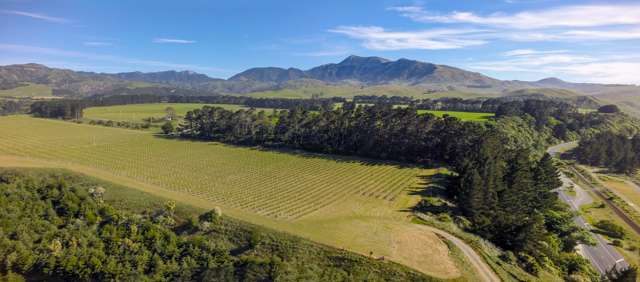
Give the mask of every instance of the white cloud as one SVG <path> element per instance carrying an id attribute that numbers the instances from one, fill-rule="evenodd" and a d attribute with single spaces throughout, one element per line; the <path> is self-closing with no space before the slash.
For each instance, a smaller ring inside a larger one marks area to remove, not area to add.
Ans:
<path id="1" fill-rule="evenodd" d="M 63 18 L 58 17 L 54 17 L 43 14 L 29 12 L 10 10 L 1 10 L 2 13 L 15 15 L 33 18 L 35 19 L 47 21 L 57 23 L 69 23 L 72 21 L 71 20 Z"/>
<path id="2" fill-rule="evenodd" d="M 57 57 L 78 58 L 88 60 L 100 61 L 137 66 L 157 67 L 181 70 L 195 70 L 213 72 L 228 73 L 229 71 L 224 69 L 197 65 L 176 63 L 161 61 L 132 58 L 110 55 L 98 54 L 64 50 L 52 48 L 48 48 L 33 46 L 0 43 L 0 51 L 6 52 L 2 55 L 6 55 L 9 52 L 13 53 L 30 54 L 45 55 Z"/>
<path id="3" fill-rule="evenodd" d="M 627 5 L 588 5 L 562 6 L 544 10 L 526 11 L 511 14 L 501 13 L 495 13 L 483 16 L 470 12 L 455 11 L 447 14 L 440 14 L 428 11 L 419 6 L 409 6 L 393 7 L 389 9 L 399 12 L 403 16 L 407 17 L 415 21 L 429 23 L 459 23 L 483 25 L 501 28 L 528 29 L 535 29 L 565 27 L 593 27 L 617 25 L 640 25 L 640 4 L 629 4 Z"/>
<path id="4" fill-rule="evenodd" d="M 427 50 L 449 49 L 454 49 L 485 44 L 485 40 L 470 38 L 471 35 L 482 32 L 482 30 L 470 29 L 438 29 L 422 30 L 398 32 L 399 31 L 388 31 L 381 27 L 373 26 L 341 26 L 328 31 L 335 33 L 346 35 L 351 38 L 363 40 L 363 46 L 369 49 L 378 50 L 429 49 Z"/>
<path id="5" fill-rule="evenodd" d="M 83 42 L 83 45 L 87 46 L 96 47 L 108 46 L 112 46 L 113 44 L 109 42 L 95 41 L 86 41 L 88 42 Z"/>
<path id="6" fill-rule="evenodd" d="M 190 40 L 179 39 L 165 38 L 157 38 L 153 39 L 154 44 L 155 43 L 164 43 L 183 44 L 191 44 L 196 43 L 196 41 Z"/>
<path id="7" fill-rule="evenodd" d="M 487 15 L 480 15 L 472 12 L 458 11 L 442 14 L 426 10 L 421 6 L 402 6 L 388 8 L 403 16 L 422 23 L 434 23 L 459 26 L 461 24 L 483 28 L 490 28 L 489 31 L 471 36 L 462 36 L 463 39 L 500 40 L 523 42 L 557 41 L 562 42 L 597 41 L 634 40 L 640 39 L 640 4 L 615 5 L 602 4 L 596 5 L 561 6 L 542 10 L 523 11 L 511 14 L 498 12 Z"/>
<path id="8" fill-rule="evenodd" d="M 509 51 L 503 53 L 503 55 L 511 57 L 516 56 L 524 56 L 540 54 L 552 54 L 565 53 L 569 51 L 565 50 L 557 50 L 541 51 L 530 49 L 517 49 Z"/>
<path id="9" fill-rule="evenodd" d="M 554 53 L 558 50 L 545 51 L 541 51 L 530 49 L 508 51 L 502 55 L 506 58 L 492 61 L 475 62 L 467 66 L 475 70 L 483 71 L 506 72 L 518 72 L 536 74 L 540 77 L 558 76 L 567 77 L 575 81 L 602 83 L 635 84 L 640 84 L 640 56 L 600 55 L 583 55 L 566 52 Z"/>

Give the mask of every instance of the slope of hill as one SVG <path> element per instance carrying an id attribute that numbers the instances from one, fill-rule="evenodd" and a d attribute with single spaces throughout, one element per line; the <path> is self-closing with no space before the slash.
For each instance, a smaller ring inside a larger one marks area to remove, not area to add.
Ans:
<path id="1" fill-rule="evenodd" d="M 118 73 L 109 76 L 124 80 L 133 81 L 138 81 L 179 86 L 190 86 L 209 82 L 223 80 L 211 78 L 206 75 L 197 73 L 192 71 L 176 71 L 172 70 L 168 71 L 145 73 L 137 71 L 136 72 Z"/>
<path id="2" fill-rule="evenodd" d="M 617 85 L 567 82 L 556 78 L 547 78 L 536 81 L 499 80 L 482 74 L 448 66 L 406 59 L 393 60 L 377 57 L 350 56 L 340 62 L 322 65 L 306 70 L 291 68 L 268 67 L 252 68 L 237 74 L 225 80 L 189 71 L 170 71 L 146 73 L 134 72 L 110 74 L 85 72 L 51 68 L 36 64 L 0 66 L 0 89 L 7 90 L 30 84 L 38 84 L 50 87 L 54 96 L 82 96 L 100 94 L 114 94 L 129 92 L 128 89 L 144 87 L 140 92 L 152 92 L 162 88 L 164 93 L 179 93 L 183 90 L 189 90 L 200 95 L 217 94 L 242 94 L 253 93 L 257 96 L 271 97 L 283 95 L 287 97 L 336 96 L 351 97 L 355 95 L 385 95 L 410 96 L 423 98 L 446 97 L 452 95 L 458 97 L 489 97 L 533 94 L 559 98 L 568 98 L 586 96 L 593 98 L 574 98 L 578 99 L 619 104 L 624 110 L 640 113 L 640 87 L 633 85 Z"/>

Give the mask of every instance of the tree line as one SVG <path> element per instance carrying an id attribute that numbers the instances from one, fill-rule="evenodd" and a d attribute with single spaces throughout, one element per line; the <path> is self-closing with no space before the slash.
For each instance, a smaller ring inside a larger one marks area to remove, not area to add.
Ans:
<path id="1" fill-rule="evenodd" d="M 357 106 L 353 103 L 345 103 L 341 108 L 316 112 L 298 108 L 272 113 L 266 113 L 262 111 L 250 110 L 229 111 L 219 107 L 204 106 L 203 108 L 187 112 L 177 132 L 180 136 L 206 140 L 215 140 L 233 144 L 250 145 L 280 146 L 317 152 L 359 156 L 382 159 L 386 159 L 426 164 L 445 162 L 454 156 L 452 152 L 468 145 L 476 135 L 470 132 L 481 132 L 483 124 L 462 122 L 455 118 L 439 118 L 431 114 L 419 115 L 415 108 L 394 108 L 389 105 L 383 105 L 368 107 Z"/>
<path id="2" fill-rule="evenodd" d="M 83 109 L 85 108 L 85 104 L 83 100 L 61 99 L 56 99 L 50 100 L 37 101 L 31 104 L 30 108 L 30 112 L 33 116 L 46 118 L 69 119 L 79 119 L 83 117 Z"/>
<path id="3" fill-rule="evenodd" d="M 4 99 L 0 98 L 0 116 L 7 115 L 25 113 L 29 111 L 26 109 L 30 103 L 30 100 L 26 99 Z"/>
<path id="4" fill-rule="evenodd" d="M 453 167 L 457 173 L 450 192 L 464 215 L 471 223 L 471 230 L 506 250 L 513 252 L 517 260 L 524 269 L 535 275 L 550 262 L 568 276 L 579 273 L 590 275 L 588 262 L 573 251 L 579 243 L 589 242 L 589 236 L 573 223 L 573 214 L 561 203 L 553 190 L 561 186 L 558 172 L 550 155 L 546 154 L 541 159 L 532 159 L 530 151 L 526 149 L 513 151 L 504 150 L 502 145 L 504 137 L 502 133 L 491 130 L 483 133 L 481 137 L 464 152 L 465 156 Z"/>
<path id="5" fill-rule="evenodd" d="M 103 96 L 96 96 L 80 99 L 61 99 L 37 101 L 31 104 L 30 109 L 30 113 L 37 117 L 68 119 L 77 119 L 82 118 L 82 109 L 89 107 L 154 103 L 192 103 L 215 104 L 232 104 L 243 105 L 248 107 L 285 109 L 300 108 L 311 111 L 319 111 L 333 108 L 335 104 L 345 102 L 344 98 L 297 99 L 273 98 L 255 98 L 243 96 L 220 95 L 210 96 L 186 96 L 168 95 L 168 96 L 144 94 L 131 94 L 129 95 Z"/>
<path id="6" fill-rule="evenodd" d="M 393 96 L 358 95 L 353 97 L 353 101 L 359 104 L 379 104 L 406 105 L 416 107 L 417 109 L 451 111 L 496 113 L 504 105 L 510 104 L 513 106 L 523 107 L 521 105 L 525 103 L 531 103 L 534 101 L 539 101 L 555 107 L 568 106 L 575 109 L 579 106 L 585 105 L 591 107 L 595 105 L 581 101 L 582 99 L 569 100 L 567 99 L 550 98 L 545 96 L 537 95 L 510 96 L 494 98 L 482 98 L 466 99 L 451 97 L 445 97 L 433 99 L 415 99 L 411 97 Z"/>
<path id="7" fill-rule="evenodd" d="M 632 174 L 636 172 L 640 166 L 640 133 L 630 137 L 626 134 L 607 131 L 599 133 L 587 138 L 580 140 L 579 145 L 574 151 L 575 156 L 582 163 L 594 166 L 604 166 L 616 172 Z"/>

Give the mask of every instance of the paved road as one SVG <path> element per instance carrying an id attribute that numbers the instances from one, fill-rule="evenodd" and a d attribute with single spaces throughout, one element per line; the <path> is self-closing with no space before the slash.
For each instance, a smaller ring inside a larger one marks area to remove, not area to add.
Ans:
<path id="1" fill-rule="evenodd" d="M 424 228 L 441 236 L 448 240 L 458 247 L 463 253 L 472 265 L 481 279 L 486 282 L 498 282 L 502 280 L 497 276 L 493 270 L 485 261 L 483 257 L 477 254 L 475 250 L 462 240 L 449 233 L 439 229 L 430 226 L 424 225 Z M 415 214 L 420 218 L 421 214 Z"/>
<path id="2" fill-rule="evenodd" d="M 582 244 L 578 246 L 578 252 L 590 261 L 593 266 L 600 274 L 604 274 L 615 266 L 619 269 L 623 269 L 629 266 L 620 253 L 606 241 L 603 237 L 598 234 L 590 232 L 597 245 L 591 246 Z M 590 195 L 580 186 L 562 173 L 561 178 L 563 186 L 557 190 L 560 199 L 569 205 L 572 210 L 579 211 L 579 206 L 591 203 L 593 201 Z M 547 152 L 554 155 L 560 152 L 565 148 L 575 145 L 572 141 L 573 144 L 566 143 L 551 147 Z M 582 216 L 577 216 L 573 219 L 577 225 L 587 230 L 592 229 Z M 572 186 L 576 195 L 572 196 L 567 193 L 567 188 Z"/>

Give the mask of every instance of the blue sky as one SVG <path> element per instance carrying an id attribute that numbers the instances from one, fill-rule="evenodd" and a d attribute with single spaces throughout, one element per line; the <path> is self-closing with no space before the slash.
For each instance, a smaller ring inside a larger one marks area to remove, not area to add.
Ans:
<path id="1" fill-rule="evenodd" d="M 392 59 L 407 58 L 454 66 L 483 73 L 501 79 L 533 80 L 553 76 L 572 81 L 640 84 L 640 1 L 487 0 L 483 1 L 358 1 L 336 0 L 312 1 L 247 0 L 221 1 L 118 1 L 0 0 L 0 65 L 35 62 L 57 67 L 100 72 L 191 70 L 217 77 L 225 78 L 250 67 L 261 66 L 295 67 L 305 69 L 321 64 L 339 61 L 351 54 L 366 56 L 374 55 Z"/>

